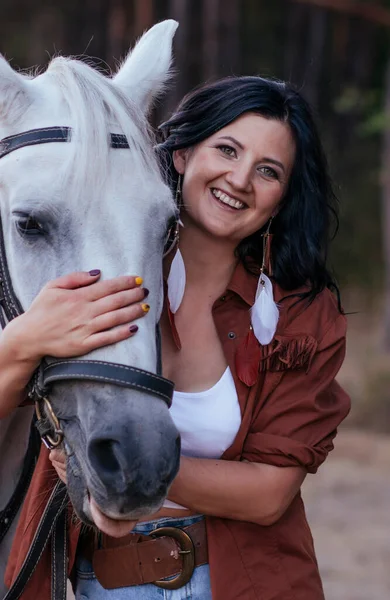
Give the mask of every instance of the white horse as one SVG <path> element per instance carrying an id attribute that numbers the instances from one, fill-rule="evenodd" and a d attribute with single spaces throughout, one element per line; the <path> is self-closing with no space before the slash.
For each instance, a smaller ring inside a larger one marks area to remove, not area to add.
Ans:
<path id="1" fill-rule="evenodd" d="M 100 268 L 105 279 L 124 274 L 142 275 L 150 292 L 151 311 L 139 324 L 137 335 L 126 341 L 92 352 L 89 358 L 125 364 L 156 373 L 156 347 L 155 330 L 162 307 L 162 255 L 167 225 L 176 212 L 171 193 L 161 176 L 146 118 L 152 100 L 163 88 L 169 76 L 173 37 L 178 23 L 170 20 L 157 25 L 144 35 L 113 78 L 107 78 L 82 62 L 55 57 L 44 74 L 34 77 L 20 75 L 0 56 L 0 139 L 30 130 L 58 126 L 72 128 L 70 143 L 48 143 L 17 149 L 0 160 L 0 207 L 7 259 L 14 289 L 25 310 L 46 282 L 68 272 Z M 103 513 L 114 519 L 130 519 L 155 512 L 161 505 L 178 468 L 179 452 L 178 436 L 165 402 L 153 395 L 113 385 L 90 382 L 71 381 L 54 384 L 51 401 L 65 435 L 68 457 L 68 478 L 70 495 L 76 511 L 83 520 L 90 521 L 89 494 L 93 497 Z M 6 505 L 15 487 L 27 445 L 32 408 L 18 408 L 10 417 L 0 421 L 0 510 Z M 3 573 L 14 533 L 15 524 L 2 543 L 0 550 L 0 596 L 3 591 Z M 130 148 L 114 149 L 110 147 L 110 132 L 125 135 Z M 23 224 L 31 218 L 42 227 L 42 234 L 29 237 Z"/>

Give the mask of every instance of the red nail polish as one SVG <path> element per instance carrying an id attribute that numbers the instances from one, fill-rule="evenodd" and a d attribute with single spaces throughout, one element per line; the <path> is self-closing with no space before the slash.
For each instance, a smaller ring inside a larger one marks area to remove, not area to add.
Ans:
<path id="1" fill-rule="evenodd" d="M 137 332 L 139 328 L 138 327 L 137 325 L 131 325 L 129 328 L 130 333 L 134 334 L 135 333 Z"/>

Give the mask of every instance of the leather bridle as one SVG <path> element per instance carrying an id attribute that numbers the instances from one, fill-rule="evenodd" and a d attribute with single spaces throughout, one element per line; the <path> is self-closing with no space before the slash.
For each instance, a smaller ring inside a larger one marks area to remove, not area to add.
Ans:
<path id="1" fill-rule="evenodd" d="M 35 401 L 37 422 L 36 426 L 43 441 L 48 448 L 55 448 L 63 441 L 64 433 L 49 401 L 50 387 L 54 382 L 70 380 L 84 380 L 108 383 L 141 391 L 162 399 L 170 407 L 172 400 L 174 384 L 161 376 L 161 352 L 160 331 L 157 325 L 156 330 L 157 360 L 157 374 L 133 367 L 104 361 L 60 359 L 42 360 L 29 385 L 29 397 Z M 52 575 L 51 596 L 52 600 L 65 600 L 67 585 L 67 515 L 66 508 L 68 500 L 66 485 L 59 480 L 53 489 L 20 571 L 4 600 L 18 600 L 32 575 L 49 541 L 52 546 Z M 71 129 L 67 127 L 51 127 L 42 129 L 36 129 L 7 137 L 0 141 L 0 159 L 10 153 L 23 147 L 54 142 L 71 142 Z M 4 328 L 8 322 L 23 314 L 23 309 L 19 300 L 14 292 L 6 258 L 3 229 L 0 214 L 0 324 Z M 24 469 L 16 490 L 6 508 L 0 515 L 0 534 L 5 535 L 22 502 L 31 478 L 37 455 L 37 449 L 32 427 L 30 441 L 26 456 Z M 178 219 L 168 230 L 164 252 L 164 256 L 170 252 L 178 240 Z M 124 135 L 110 133 L 110 144 L 112 148 L 130 148 L 127 139 Z"/>
<path id="2" fill-rule="evenodd" d="M 85 380 L 111 384 L 141 391 L 161 399 L 170 407 L 174 388 L 173 382 L 161 376 L 161 365 L 159 336 L 157 330 L 157 374 L 130 366 L 103 361 L 75 359 L 43 359 L 29 384 L 29 398 L 35 402 L 37 419 L 37 427 L 43 441 L 48 448 L 55 448 L 62 442 L 64 435 L 59 422 L 54 412 L 49 399 L 51 385 L 57 381 Z M 50 127 L 42 129 L 35 129 L 5 138 L 0 141 L 0 159 L 12 152 L 24 147 L 55 142 L 71 142 L 71 127 Z M 0 215 L 0 322 L 3 328 L 10 321 L 24 313 L 23 309 L 19 300 L 14 292 L 6 258 L 3 229 Z M 127 139 L 124 135 L 110 133 L 110 144 L 111 148 L 130 148 Z M 173 226 L 175 234 L 177 230 L 176 222 Z"/>

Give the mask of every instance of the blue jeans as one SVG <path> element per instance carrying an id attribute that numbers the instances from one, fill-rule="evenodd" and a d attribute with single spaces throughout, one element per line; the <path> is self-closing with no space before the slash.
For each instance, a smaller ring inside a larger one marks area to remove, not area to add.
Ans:
<path id="1" fill-rule="evenodd" d="M 102 587 L 94 575 L 92 564 L 82 557 L 78 557 L 76 563 L 76 581 L 75 592 L 76 600 L 212 600 L 210 583 L 209 568 L 208 564 L 196 567 L 190 581 L 184 586 L 177 590 L 166 590 L 157 587 L 152 584 L 147 584 L 107 590 Z M 133 530 L 135 533 L 148 534 L 157 528 L 167 526 L 186 527 L 202 519 L 202 515 L 178 519 L 174 518 L 163 518 L 153 521 L 141 523 Z"/>

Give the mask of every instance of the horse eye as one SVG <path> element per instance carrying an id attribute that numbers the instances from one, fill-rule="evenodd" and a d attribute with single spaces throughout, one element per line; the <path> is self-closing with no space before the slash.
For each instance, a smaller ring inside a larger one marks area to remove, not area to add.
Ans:
<path id="1" fill-rule="evenodd" d="M 23 235 L 27 235 L 31 236 L 42 235 L 45 233 L 43 226 L 33 217 L 26 216 L 21 218 L 16 222 L 16 226 L 19 232 Z"/>

